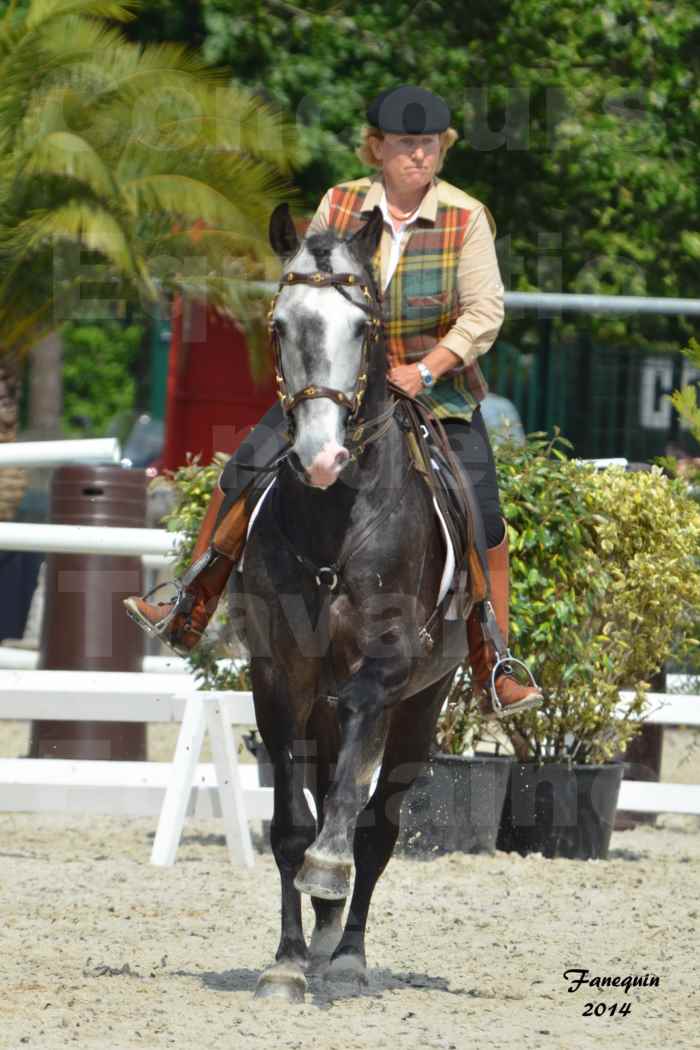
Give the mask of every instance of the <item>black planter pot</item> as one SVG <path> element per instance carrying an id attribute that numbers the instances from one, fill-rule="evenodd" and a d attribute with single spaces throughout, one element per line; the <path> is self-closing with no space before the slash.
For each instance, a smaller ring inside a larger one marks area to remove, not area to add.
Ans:
<path id="1" fill-rule="evenodd" d="M 622 763 L 593 766 L 552 763 L 543 765 L 512 763 L 510 779 L 496 845 L 499 850 L 525 854 L 539 852 L 546 857 L 561 857 L 575 859 L 603 859 L 607 857 L 624 767 Z"/>
<path id="2" fill-rule="evenodd" d="M 486 755 L 469 756 L 433 755 L 406 795 L 402 804 L 399 835 L 395 852 L 407 856 L 429 857 L 452 852 L 476 853 L 480 852 L 493 853 L 512 762 L 511 758 Z"/>

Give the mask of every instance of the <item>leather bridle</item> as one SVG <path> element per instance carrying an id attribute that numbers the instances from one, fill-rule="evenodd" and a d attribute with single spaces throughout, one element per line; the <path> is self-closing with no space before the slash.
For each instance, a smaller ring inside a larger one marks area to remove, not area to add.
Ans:
<path id="1" fill-rule="evenodd" d="M 330 273 L 319 271 L 311 273 L 300 273 L 291 271 L 285 274 L 273 299 L 268 314 L 268 321 L 274 357 L 277 392 L 284 414 L 291 420 L 294 409 L 303 401 L 319 398 L 328 398 L 349 411 L 348 423 L 355 424 L 365 396 L 368 378 L 369 357 L 372 346 L 380 341 L 382 325 L 381 301 L 372 291 L 370 285 L 355 274 L 349 273 Z M 274 311 L 278 297 L 283 288 L 302 283 L 314 287 L 332 287 L 350 302 L 364 311 L 367 316 L 366 329 L 361 350 L 361 362 L 353 394 L 350 398 L 341 390 L 314 384 L 310 384 L 293 394 L 289 393 L 283 369 L 279 334 L 274 322 Z M 376 420 L 363 422 L 360 430 L 391 418 L 393 411 L 393 404 L 390 413 L 384 413 Z M 364 296 L 365 302 L 354 300 L 345 288 L 357 286 Z M 352 435 L 353 440 L 357 441 L 356 435 Z"/>

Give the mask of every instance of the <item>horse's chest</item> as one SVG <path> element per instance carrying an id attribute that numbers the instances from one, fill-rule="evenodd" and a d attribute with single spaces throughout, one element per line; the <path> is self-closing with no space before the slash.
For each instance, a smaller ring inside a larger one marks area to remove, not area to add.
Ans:
<path id="1" fill-rule="evenodd" d="M 362 638 L 363 634 L 361 613 L 346 594 L 341 594 L 331 602 L 329 609 L 329 639 L 332 651 L 333 661 L 338 671 L 350 675 L 357 671 L 362 661 Z"/>

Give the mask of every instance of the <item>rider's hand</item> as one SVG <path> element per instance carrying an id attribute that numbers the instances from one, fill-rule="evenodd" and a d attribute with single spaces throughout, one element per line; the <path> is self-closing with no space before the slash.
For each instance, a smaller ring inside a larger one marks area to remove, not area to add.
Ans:
<path id="1" fill-rule="evenodd" d="M 410 396 L 414 397 L 423 391 L 424 386 L 417 364 L 410 364 L 408 365 L 401 365 L 394 367 L 389 370 L 389 380 Z"/>

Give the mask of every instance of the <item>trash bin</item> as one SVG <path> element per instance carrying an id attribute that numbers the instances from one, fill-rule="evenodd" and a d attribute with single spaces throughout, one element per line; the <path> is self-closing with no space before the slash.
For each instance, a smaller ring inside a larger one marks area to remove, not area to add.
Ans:
<path id="1" fill-rule="evenodd" d="M 145 636 L 123 611 L 122 598 L 142 591 L 143 578 L 141 558 L 85 554 L 48 554 L 46 564 L 46 594 L 40 646 L 39 668 L 48 670 L 141 671 Z M 74 465 L 56 469 L 51 482 L 49 521 L 58 524 L 123 527 L 145 527 L 147 478 L 144 471 L 111 466 Z M 146 759 L 146 726 L 142 723 L 40 721 L 33 723 L 29 757 L 41 758 L 137 760 Z"/>

